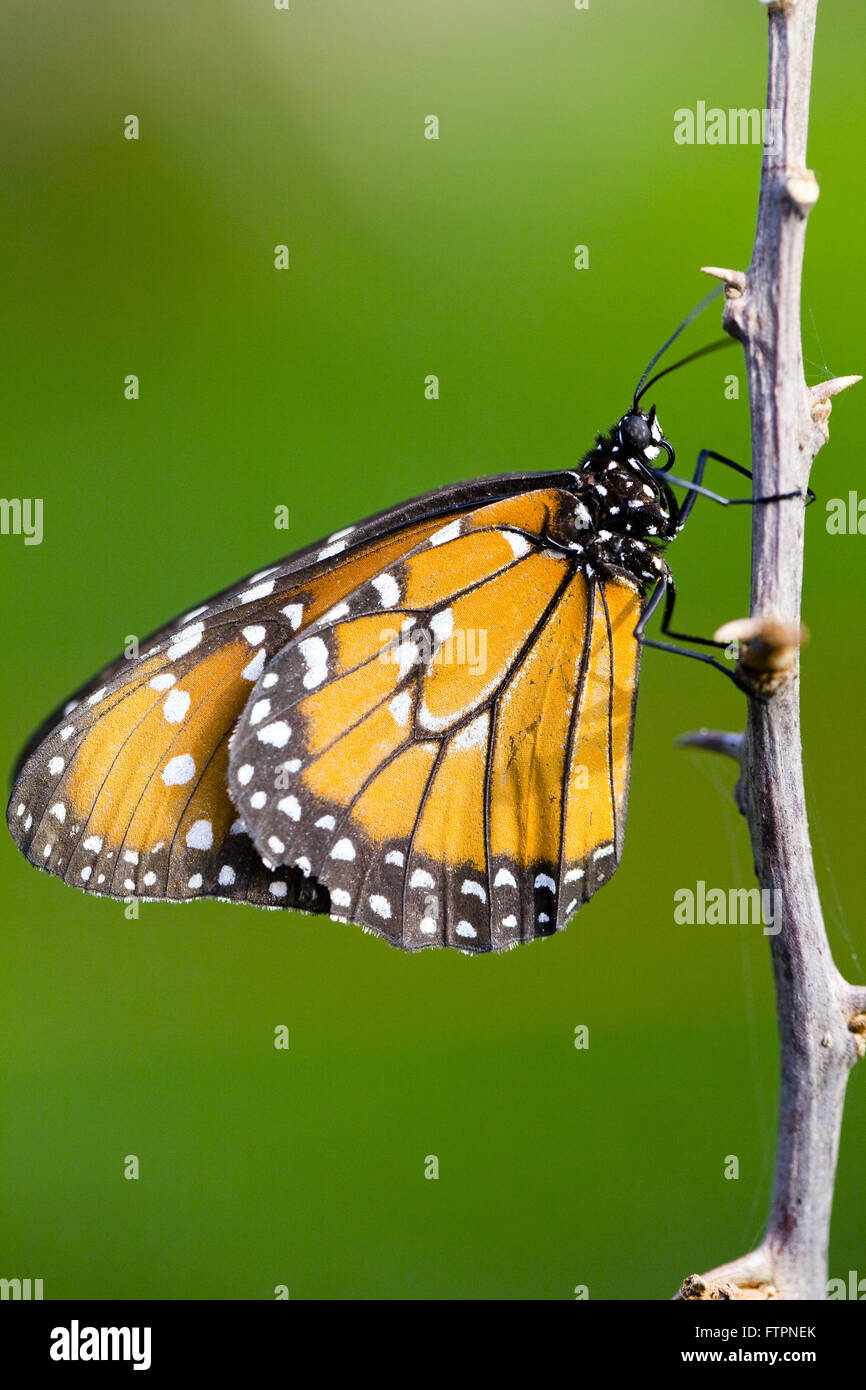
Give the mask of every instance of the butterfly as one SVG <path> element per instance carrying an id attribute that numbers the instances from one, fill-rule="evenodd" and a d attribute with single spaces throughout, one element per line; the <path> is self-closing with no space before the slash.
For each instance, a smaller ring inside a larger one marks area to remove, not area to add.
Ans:
<path id="1" fill-rule="evenodd" d="M 135 659 L 120 658 L 100 672 L 34 734 L 19 763 L 6 817 L 13 837 L 30 862 L 97 896 L 183 901 L 203 897 L 318 913 L 359 924 L 405 950 L 449 946 L 471 953 L 497 951 L 556 932 L 611 877 L 622 856 L 643 625 L 674 582 L 662 550 L 682 527 L 695 491 L 681 508 L 665 476 L 675 457 L 653 409 L 645 410 L 635 403 L 573 470 L 507 474 L 441 488 L 342 530 L 223 591 L 144 640 Z"/>

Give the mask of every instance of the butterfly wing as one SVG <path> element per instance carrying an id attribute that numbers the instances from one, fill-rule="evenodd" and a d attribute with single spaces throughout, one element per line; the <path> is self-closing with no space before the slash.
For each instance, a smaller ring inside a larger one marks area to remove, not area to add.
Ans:
<path id="1" fill-rule="evenodd" d="M 237 584 L 143 641 L 137 658 L 115 660 L 38 730 L 19 761 L 6 818 L 13 837 L 32 863 L 85 890 L 108 896 L 181 899 L 210 895 L 263 905 L 328 910 L 328 893 L 297 868 L 273 872 L 254 850 L 227 792 L 228 746 L 232 731 L 266 665 L 289 641 L 371 576 L 436 530 L 451 513 L 459 514 L 482 498 L 525 489 L 525 477 L 515 475 L 447 488 L 405 504 L 331 537 Z"/>
<path id="2" fill-rule="evenodd" d="M 641 594 L 626 574 L 601 581 L 574 556 L 545 542 L 569 502 L 560 491 L 547 487 L 471 509 L 426 537 L 299 633 L 268 662 L 248 701 L 232 741 L 228 784 L 241 818 L 261 856 L 328 888 L 334 915 L 363 925 L 405 949 L 447 945 L 470 951 L 499 950 L 559 929 L 614 871 L 622 850 L 639 649 L 633 634 L 641 609 Z"/>

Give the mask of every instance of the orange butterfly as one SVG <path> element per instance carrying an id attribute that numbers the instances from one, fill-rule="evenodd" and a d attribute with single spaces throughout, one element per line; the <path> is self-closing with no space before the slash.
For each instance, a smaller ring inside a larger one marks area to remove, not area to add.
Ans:
<path id="1" fill-rule="evenodd" d="M 135 660 L 119 659 L 83 688 L 32 740 L 20 763 L 7 815 L 11 833 L 30 862 L 89 892 L 122 898 L 186 900 L 203 896 L 322 913 L 361 924 L 405 949 L 448 945 L 472 952 L 496 951 L 565 927 L 572 914 L 613 874 L 622 854 L 640 645 L 646 620 L 665 594 L 667 632 L 674 590 L 662 549 L 684 522 L 700 481 L 681 510 L 665 478 L 674 454 L 652 411 L 641 411 L 636 403 L 573 471 L 507 475 L 440 489 L 347 529 L 243 581 L 153 635 Z"/>

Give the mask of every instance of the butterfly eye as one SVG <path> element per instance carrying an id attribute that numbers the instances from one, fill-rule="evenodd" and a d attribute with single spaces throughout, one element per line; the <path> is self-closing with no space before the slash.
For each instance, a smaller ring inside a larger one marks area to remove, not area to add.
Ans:
<path id="1" fill-rule="evenodd" d="M 652 434 L 649 423 L 643 415 L 636 413 L 630 413 L 621 420 L 619 427 L 619 434 L 622 445 L 627 449 L 639 452 L 646 450 L 652 444 Z"/>

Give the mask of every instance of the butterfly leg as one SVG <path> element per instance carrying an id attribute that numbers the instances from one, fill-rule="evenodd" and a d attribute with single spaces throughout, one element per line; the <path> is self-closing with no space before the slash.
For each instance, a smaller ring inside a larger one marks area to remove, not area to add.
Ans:
<path id="1" fill-rule="evenodd" d="M 681 530 L 689 516 L 698 496 L 702 495 L 722 506 L 739 505 L 757 505 L 803 497 L 799 490 L 756 498 L 729 498 L 701 486 L 707 461 L 711 459 L 721 463 L 744 477 L 751 479 L 752 473 L 739 463 L 713 450 L 703 449 L 699 453 L 694 475 L 690 481 L 665 472 L 666 481 L 686 488 L 689 494 L 680 510 L 677 522 L 677 530 Z M 815 494 L 811 489 L 807 489 L 806 506 L 815 500 Z"/>
<path id="2" fill-rule="evenodd" d="M 661 630 L 664 635 L 674 637 L 684 641 L 724 648 L 725 644 L 716 640 L 702 638 L 676 632 L 669 627 L 675 604 L 676 590 L 672 575 L 669 570 L 660 576 L 634 630 L 634 636 L 640 644 L 702 661 L 720 671 L 739 688 L 743 688 L 733 672 L 707 653 L 698 652 L 670 643 L 648 638 L 645 634 L 648 623 L 664 599 L 664 607 Z"/>
<path id="3" fill-rule="evenodd" d="M 802 493 L 797 491 L 756 498 L 728 498 L 703 487 L 702 480 L 707 462 L 712 458 L 751 480 L 751 472 L 739 463 L 713 450 L 703 449 L 699 454 L 694 475 L 691 480 L 680 479 L 665 471 L 665 480 L 688 488 L 689 494 L 676 519 L 676 531 L 682 530 L 699 494 L 722 505 L 755 505 L 803 497 Z M 675 588 L 669 572 L 665 581 L 666 598 L 661 628 L 663 634 L 681 641 L 724 649 L 726 643 L 674 630 L 671 625 L 675 599 Z M 639 626 L 642 632 L 646 620 L 661 602 L 662 594 L 654 592 Z M 733 679 L 731 672 L 708 657 L 704 659 L 717 666 Z M 815 500 L 815 493 L 808 489 L 806 505 Z M 648 639 L 643 639 L 637 630 L 635 635 L 647 645 L 653 645 Z M 677 649 L 681 654 L 698 655 Z"/>

